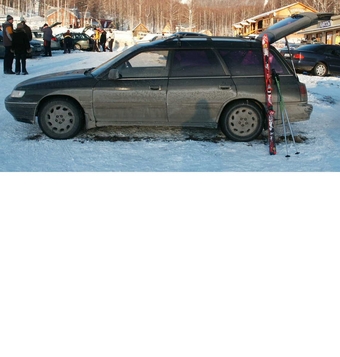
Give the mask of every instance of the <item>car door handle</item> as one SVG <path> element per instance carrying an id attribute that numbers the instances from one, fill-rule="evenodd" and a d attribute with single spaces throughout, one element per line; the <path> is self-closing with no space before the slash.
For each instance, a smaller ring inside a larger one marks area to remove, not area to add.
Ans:
<path id="1" fill-rule="evenodd" d="M 152 90 L 159 90 L 160 91 L 161 90 L 161 86 L 150 86 L 149 89 Z"/>
<path id="2" fill-rule="evenodd" d="M 224 90 L 231 89 L 231 86 L 224 85 L 220 85 L 219 88 L 220 89 Z"/>

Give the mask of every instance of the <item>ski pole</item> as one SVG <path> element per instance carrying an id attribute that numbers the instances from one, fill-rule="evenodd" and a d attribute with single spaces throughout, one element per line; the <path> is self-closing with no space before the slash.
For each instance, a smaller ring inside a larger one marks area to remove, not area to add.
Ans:
<path id="1" fill-rule="evenodd" d="M 301 153 L 297 150 L 295 141 L 293 129 L 290 122 L 286 106 L 284 102 L 281 90 L 279 76 L 276 72 L 276 77 L 275 75 L 276 80 L 276 84 L 278 88 L 278 91 L 280 95 L 280 99 L 282 103 L 282 105 L 283 111 L 286 117 L 288 126 L 292 137 L 293 145 L 294 143 L 295 155 L 297 155 Z"/>
<path id="2" fill-rule="evenodd" d="M 286 157 L 290 157 L 289 153 L 288 152 L 288 148 L 287 137 L 285 120 L 284 115 L 284 111 L 281 91 L 280 90 L 278 82 L 279 82 L 279 78 L 277 73 L 276 73 L 275 69 L 272 69 L 272 76 L 277 86 L 279 99 L 280 111 L 281 118 L 283 127 L 285 143 L 286 151 Z"/>
<path id="3" fill-rule="evenodd" d="M 297 76 L 297 75 L 295 67 L 293 60 L 293 59 L 290 47 L 288 41 L 287 37 L 285 37 L 285 41 L 288 52 L 290 58 L 291 64 L 293 68 L 295 76 L 296 78 Z"/>
<path id="4" fill-rule="evenodd" d="M 288 115 L 286 108 L 284 108 L 287 119 L 287 121 L 289 128 L 290 132 L 291 132 L 293 144 L 295 149 L 295 153 L 296 155 L 300 153 L 300 152 L 297 151 L 295 139 L 293 131 Z"/>
<path id="5" fill-rule="evenodd" d="M 272 72 L 273 74 L 274 79 L 275 77 L 275 82 L 277 86 L 278 90 L 279 97 L 280 103 L 280 108 L 282 112 L 286 115 L 287 123 L 292 137 L 293 145 L 294 143 L 295 153 L 296 155 L 300 153 L 297 151 L 296 144 L 293 131 L 286 108 L 283 98 L 281 90 L 279 80 L 280 82 L 279 76 L 276 72 L 274 68 Z M 284 132 L 285 130 L 285 124 L 284 126 Z M 282 110 L 281 107 L 281 102 L 282 104 Z"/>

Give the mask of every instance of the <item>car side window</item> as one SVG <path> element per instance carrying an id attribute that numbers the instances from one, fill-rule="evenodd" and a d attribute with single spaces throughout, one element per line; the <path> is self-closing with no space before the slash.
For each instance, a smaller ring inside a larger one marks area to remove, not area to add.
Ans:
<path id="1" fill-rule="evenodd" d="M 120 74 L 124 78 L 143 78 L 168 76 L 168 68 L 167 64 L 168 58 L 168 50 L 158 50 L 156 51 L 149 51 L 143 52 L 138 54 L 122 64 L 118 69 Z"/>
<path id="2" fill-rule="evenodd" d="M 257 51 L 256 49 L 224 49 L 219 51 L 220 54 L 226 65 L 229 69 L 232 75 L 258 75 L 263 74 L 263 63 L 261 51 Z"/>
<path id="3" fill-rule="evenodd" d="M 220 54 L 224 61 L 226 65 L 229 69 L 232 75 L 243 75 L 247 76 L 256 75 L 263 75 L 264 70 L 263 61 L 263 55 L 261 49 L 250 49 L 224 49 L 219 51 Z M 279 59 L 272 53 L 270 53 L 270 58 L 271 68 L 276 70 L 276 72 L 281 74 L 288 73 L 285 67 Z"/>
<path id="4" fill-rule="evenodd" d="M 173 58 L 171 72 L 171 76 L 177 76 L 181 77 L 192 76 L 221 76 L 226 75 L 224 71 L 221 64 L 213 51 L 209 49 L 204 49 L 200 50 L 175 50 Z"/>
<path id="5" fill-rule="evenodd" d="M 325 51 L 325 53 L 335 56 L 338 56 L 339 58 L 340 54 L 340 48 L 336 48 L 334 47 L 332 48 L 328 49 L 330 50 Z"/>
<path id="6" fill-rule="evenodd" d="M 270 53 L 270 59 L 271 69 L 273 69 L 279 74 L 289 74 L 289 72 L 284 64 L 285 63 L 285 59 L 279 54 L 278 56 L 276 52 L 275 54 L 271 52 Z"/>

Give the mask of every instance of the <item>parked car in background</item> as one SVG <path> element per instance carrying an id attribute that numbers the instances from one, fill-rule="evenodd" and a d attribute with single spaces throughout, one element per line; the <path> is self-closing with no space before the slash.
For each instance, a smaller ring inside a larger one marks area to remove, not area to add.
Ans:
<path id="1" fill-rule="evenodd" d="M 40 42 L 42 45 L 43 47 L 43 32 L 40 30 L 32 30 L 32 39 L 33 39 Z M 51 42 L 51 49 L 54 50 L 59 50 L 61 49 L 60 44 L 58 40 L 55 36 L 53 36 Z"/>
<path id="2" fill-rule="evenodd" d="M 70 32 L 72 37 L 72 43 L 73 49 L 78 50 L 92 50 L 93 46 L 93 41 L 90 36 L 82 32 Z M 55 36 L 58 42 L 61 49 L 64 49 L 64 35 L 65 34 L 61 33 Z"/>
<path id="3" fill-rule="evenodd" d="M 317 43 L 300 46 L 289 50 L 287 48 L 280 51 L 280 52 L 288 62 L 292 62 L 297 72 L 307 72 L 317 76 L 336 75 L 340 74 L 340 45 L 330 45 Z"/>
<path id="4" fill-rule="evenodd" d="M 10 95 L 5 98 L 5 107 L 16 120 L 28 123 L 38 122 L 42 131 L 48 136 L 55 139 L 68 139 L 74 137 L 84 128 L 90 129 L 95 127 L 131 125 L 220 128 L 229 139 L 236 141 L 249 141 L 258 137 L 267 126 L 266 96 L 261 35 L 267 32 L 270 43 L 299 30 L 317 23 L 319 19 L 318 14 L 310 12 L 292 16 L 270 27 L 255 39 L 178 34 L 163 39 L 137 44 L 120 53 L 96 68 L 73 70 L 36 77 L 17 84 Z M 291 121 L 308 120 L 312 111 L 312 106 L 308 102 L 306 86 L 299 81 L 292 68 L 272 45 L 270 46 L 271 66 L 280 76 L 281 89 L 285 96 L 285 106 Z M 279 98 L 273 87 L 273 105 L 277 105 Z"/>
<path id="5" fill-rule="evenodd" d="M 31 52 L 27 54 L 27 58 L 30 58 L 40 56 L 43 52 L 43 46 L 41 42 L 37 40 L 32 39 L 30 42 Z M 3 43 L 3 33 L 0 29 L 0 58 L 4 58 L 5 50 Z"/>
<path id="6" fill-rule="evenodd" d="M 276 47 L 281 54 L 281 51 L 284 51 L 290 49 L 295 49 L 299 47 L 300 46 L 302 45 L 299 43 L 288 43 L 288 48 L 285 44 L 283 47 L 279 48 Z"/>

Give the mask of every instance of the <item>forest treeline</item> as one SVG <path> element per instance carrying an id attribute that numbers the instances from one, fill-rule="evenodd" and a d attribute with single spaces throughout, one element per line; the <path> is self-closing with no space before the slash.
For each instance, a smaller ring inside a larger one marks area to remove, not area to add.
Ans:
<path id="1" fill-rule="evenodd" d="M 232 24 L 262 13 L 297 2 L 292 0 L 169 0 L 44 0 L 39 3 L 39 15 L 44 16 L 47 9 L 51 7 L 77 8 L 82 14 L 90 13 L 93 18 L 113 20 L 113 26 L 118 29 L 130 29 L 142 22 L 152 33 L 160 33 L 168 23 L 172 32 L 185 28 L 189 31 L 196 31 L 209 30 L 214 35 L 231 35 Z M 338 0 L 303 0 L 299 2 L 314 8 L 320 12 L 330 12 L 338 14 L 339 10 Z M 36 0 L 0 0 L 2 6 L 20 9 L 20 12 L 30 14 Z"/>

